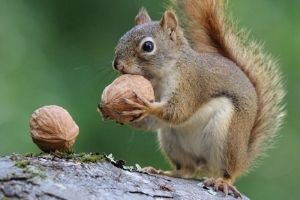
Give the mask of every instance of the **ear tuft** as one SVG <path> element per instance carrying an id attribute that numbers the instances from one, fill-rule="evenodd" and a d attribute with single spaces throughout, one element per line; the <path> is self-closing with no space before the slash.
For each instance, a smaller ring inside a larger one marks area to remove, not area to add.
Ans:
<path id="1" fill-rule="evenodd" d="M 151 22 L 151 19 L 147 11 L 144 7 L 142 7 L 139 12 L 137 16 L 135 18 L 135 24 L 138 25 L 139 25 Z"/>
<path id="2" fill-rule="evenodd" d="M 161 25 L 164 29 L 169 30 L 172 32 L 176 31 L 177 30 L 178 22 L 177 18 L 174 12 L 170 10 L 167 10 L 164 14 L 160 22 Z"/>

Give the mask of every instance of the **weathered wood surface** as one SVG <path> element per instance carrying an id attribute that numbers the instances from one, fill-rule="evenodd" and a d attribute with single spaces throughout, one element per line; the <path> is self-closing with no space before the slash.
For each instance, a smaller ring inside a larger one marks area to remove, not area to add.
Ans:
<path id="1" fill-rule="evenodd" d="M 136 171 L 124 170 L 122 166 L 116 167 L 116 163 L 112 163 L 107 159 L 103 161 L 95 163 L 83 163 L 73 159 L 58 158 L 52 155 L 46 155 L 26 157 L 14 155 L 0 158 L 0 199 L 32 199 L 75 200 L 80 199 L 87 200 L 91 199 L 104 200 L 131 200 L 176 199 L 205 200 L 233 200 L 234 198 L 230 196 L 224 197 L 222 193 L 216 193 L 208 189 L 204 189 L 199 185 L 199 181 L 179 179 L 162 176 L 148 174 Z"/>

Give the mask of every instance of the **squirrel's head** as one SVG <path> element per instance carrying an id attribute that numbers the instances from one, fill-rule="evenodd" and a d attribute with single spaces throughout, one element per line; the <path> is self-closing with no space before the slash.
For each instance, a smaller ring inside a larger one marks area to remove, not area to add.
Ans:
<path id="1" fill-rule="evenodd" d="M 176 15 L 171 11 L 166 11 L 160 21 L 152 21 L 146 10 L 143 7 L 135 18 L 135 27 L 126 33 L 120 40 L 115 51 L 115 57 L 113 63 L 113 68 L 125 74 L 129 74 L 142 75 L 149 79 L 161 78 L 167 73 L 172 73 L 172 69 L 180 52 L 180 48 L 185 41 L 181 28 L 179 27 Z"/>

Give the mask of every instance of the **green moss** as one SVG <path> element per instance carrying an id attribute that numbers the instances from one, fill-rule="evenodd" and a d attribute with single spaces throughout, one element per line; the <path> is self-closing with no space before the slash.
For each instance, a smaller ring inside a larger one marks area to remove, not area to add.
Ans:
<path id="1" fill-rule="evenodd" d="M 41 155 L 39 154 L 41 153 L 37 153 L 27 152 L 29 153 L 25 153 L 24 156 L 25 157 L 33 157 Z"/>
<path id="2" fill-rule="evenodd" d="M 28 160 L 19 160 L 21 161 L 17 161 L 15 164 L 16 167 L 23 169 L 27 167 L 30 163 Z"/>
<path id="3" fill-rule="evenodd" d="M 102 155 L 98 153 L 82 153 L 76 154 L 72 151 L 70 152 L 57 152 L 53 153 L 53 155 L 59 158 L 63 159 L 72 160 L 83 163 L 96 163 L 101 161 L 104 160 L 105 157 Z"/>
<path id="4" fill-rule="evenodd" d="M 77 154 L 72 150 L 71 150 L 67 152 L 60 152 L 58 151 L 50 153 L 52 154 L 42 153 L 28 153 L 24 154 L 24 157 L 30 158 L 35 157 L 37 157 L 45 155 L 45 156 L 49 155 L 62 159 L 68 160 L 72 160 L 76 162 L 85 163 L 96 163 L 105 160 L 105 156 L 99 153 L 77 153 Z M 19 161 L 17 161 L 15 165 L 20 168 L 25 168 L 29 163 L 29 161 L 23 160 Z"/>
<path id="5" fill-rule="evenodd" d="M 30 152 L 26 153 L 22 156 L 31 158 L 33 157 L 36 157 L 44 155 L 47 155 L 47 153 L 41 152 L 37 153 Z"/>
<path id="6" fill-rule="evenodd" d="M 81 156 L 80 159 L 81 162 L 84 163 L 96 163 L 102 161 L 104 158 L 104 156 L 99 154 L 95 154 L 89 153 L 91 154 L 86 154 Z"/>

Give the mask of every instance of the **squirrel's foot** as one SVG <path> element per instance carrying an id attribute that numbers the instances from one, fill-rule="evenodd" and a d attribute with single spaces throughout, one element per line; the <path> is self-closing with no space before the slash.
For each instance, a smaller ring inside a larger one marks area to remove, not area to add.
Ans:
<path id="1" fill-rule="evenodd" d="M 142 169 L 143 171 L 148 173 L 151 174 L 163 175 L 171 177 L 179 177 L 175 175 L 177 174 L 173 172 L 175 171 L 166 171 L 158 169 L 155 169 L 154 167 L 148 166 L 150 167 L 145 167 Z"/>
<path id="2" fill-rule="evenodd" d="M 146 167 L 142 169 L 144 170 L 142 171 L 152 174 L 157 174 L 171 177 L 178 178 L 184 178 L 188 179 L 189 178 L 193 178 L 194 176 L 194 175 L 193 171 L 187 170 L 186 169 L 176 170 L 166 171 L 162 170 L 158 170 L 152 167 Z"/>
<path id="3" fill-rule="evenodd" d="M 220 191 L 224 193 L 225 195 L 225 196 L 229 194 L 234 194 L 232 195 L 236 198 L 242 198 L 242 196 L 241 194 L 230 182 L 220 178 L 219 179 L 209 178 L 205 178 L 203 182 L 204 186 L 207 187 L 211 187 L 216 191 Z"/>
<path id="4" fill-rule="evenodd" d="M 122 99 L 123 103 L 127 104 L 128 107 L 132 109 L 133 110 L 128 111 L 124 111 L 120 113 L 123 116 L 128 116 L 132 117 L 132 118 L 131 122 L 138 121 L 151 114 L 155 114 L 157 109 L 156 103 L 152 103 L 146 99 L 138 95 L 137 93 L 133 92 L 135 97 L 137 100 L 137 102 L 133 101 L 129 99 L 124 98 Z"/>

